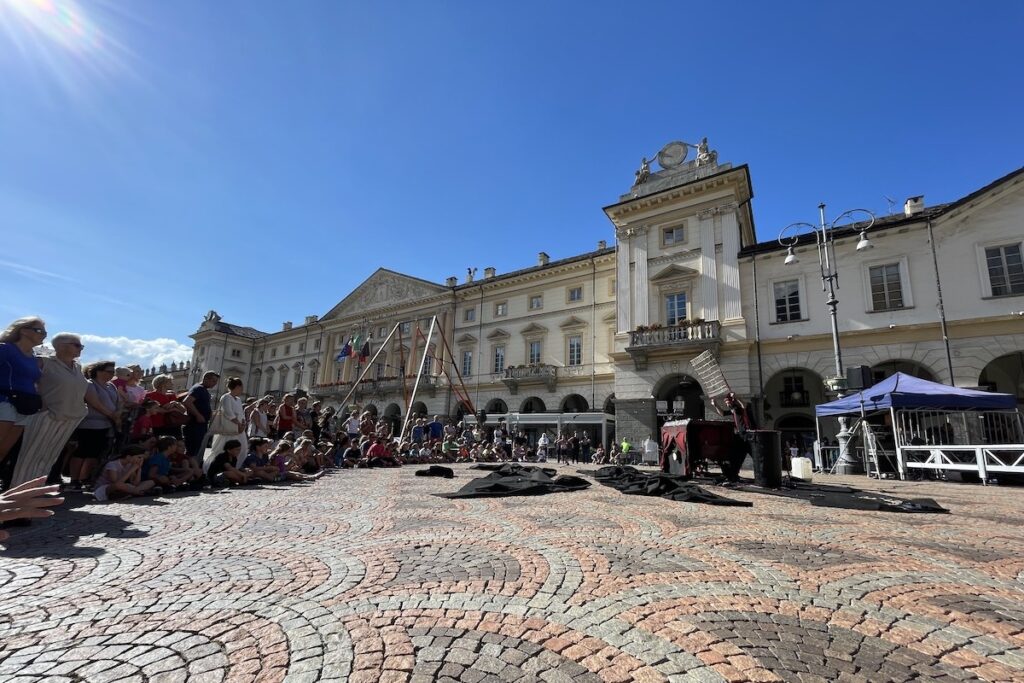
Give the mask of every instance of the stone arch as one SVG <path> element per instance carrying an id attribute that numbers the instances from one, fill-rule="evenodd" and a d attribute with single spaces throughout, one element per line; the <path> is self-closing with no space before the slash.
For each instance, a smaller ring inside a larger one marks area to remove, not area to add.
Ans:
<path id="1" fill-rule="evenodd" d="M 579 394 L 570 394 L 563 398 L 560 404 L 559 411 L 565 413 L 580 413 L 589 411 L 589 404 L 585 398 Z"/>
<path id="2" fill-rule="evenodd" d="M 428 412 L 427 405 L 421 401 L 417 401 L 412 404 L 411 411 L 410 411 L 412 415 L 423 417 L 427 416 Z"/>
<path id="3" fill-rule="evenodd" d="M 524 400 L 521 405 L 519 413 L 541 413 L 546 412 L 546 407 L 543 400 L 538 397 L 532 396 Z"/>
<path id="4" fill-rule="evenodd" d="M 363 413 L 368 413 L 375 418 L 378 414 L 378 410 L 375 404 L 371 404 L 366 405 L 363 409 Z"/>
<path id="5" fill-rule="evenodd" d="M 603 412 L 607 414 L 614 415 L 615 413 L 615 394 L 611 392 L 606 398 L 603 403 L 602 408 Z"/>
<path id="6" fill-rule="evenodd" d="M 395 403 L 391 403 L 385 407 L 383 415 L 386 417 L 401 417 L 401 407 Z"/>
<path id="7" fill-rule="evenodd" d="M 664 402 L 664 408 L 659 410 L 659 414 L 671 414 L 689 418 L 705 418 L 705 408 L 703 396 L 703 390 L 698 380 L 690 375 L 681 373 L 670 373 L 659 379 L 652 390 L 652 398 L 657 402 Z"/>
<path id="8" fill-rule="evenodd" d="M 978 386 L 990 388 L 997 392 L 1015 395 L 1019 405 L 1024 406 L 1024 350 L 1020 350 L 1012 353 L 997 357 L 985 365 L 978 377 Z"/>
<path id="9" fill-rule="evenodd" d="M 922 379 L 930 381 L 936 381 L 935 375 L 930 369 L 920 362 L 913 360 L 893 359 L 871 366 L 873 382 L 877 383 L 891 376 L 897 372 L 901 372 Z"/>
<path id="10" fill-rule="evenodd" d="M 975 384 L 983 371 L 992 362 L 1004 356 L 1019 353 L 1024 347 L 1024 334 L 1013 334 L 971 339 L 958 339 L 951 342 L 955 366 L 956 380 L 957 386 L 969 386 Z"/>
<path id="11" fill-rule="evenodd" d="M 499 398 L 493 398 L 486 404 L 485 411 L 489 414 L 507 414 L 509 411 L 508 407 L 505 401 Z"/>
<path id="12" fill-rule="evenodd" d="M 767 425 L 778 425 L 783 415 L 813 417 L 814 406 L 828 401 L 823 377 L 813 370 L 803 367 L 789 367 L 780 369 L 769 377 L 763 387 L 763 415 Z"/>

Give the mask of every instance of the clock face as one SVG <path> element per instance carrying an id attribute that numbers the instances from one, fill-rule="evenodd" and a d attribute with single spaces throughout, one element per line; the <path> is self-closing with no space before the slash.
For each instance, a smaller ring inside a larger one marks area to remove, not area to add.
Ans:
<path id="1" fill-rule="evenodd" d="M 679 166 L 685 161 L 688 151 L 688 146 L 682 142 L 671 142 L 664 146 L 657 156 L 659 164 L 662 168 L 673 169 Z"/>

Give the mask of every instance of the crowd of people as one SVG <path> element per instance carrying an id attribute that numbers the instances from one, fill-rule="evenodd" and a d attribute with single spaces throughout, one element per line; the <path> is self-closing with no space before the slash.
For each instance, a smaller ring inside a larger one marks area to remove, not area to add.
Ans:
<path id="1" fill-rule="evenodd" d="M 50 501 L 58 491 L 90 494 L 101 501 L 267 483 L 309 480 L 332 468 L 397 467 L 402 465 L 467 462 L 620 462 L 618 446 L 608 453 L 599 445 L 593 449 L 587 433 L 560 434 L 550 438 L 545 432 L 533 444 L 522 431 L 511 431 L 505 421 L 492 428 L 425 415 L 410 420 L 403 435 L 397 422 L 353 407 L 343 413 L 298 394 L 246 398 L 242 380 L 233 376 L 223 381 L 223 393 L 215 399 L 222 377 L 211 371 L 186 392 L 176 392 L 170 375 L 155 376 L 148 388 L 141 385 L 143 371 L 139 366 L 121 367 L 112 359 L 79 365 L 84 346 L 78 334 L 60 333 L 50 339 L 54 355 L 42 356 L 34 352 L 48 336 L 44 320 L 32 316 L 14 321 L 0 335 L 0 488 L 15 491 L 23 502 L 27 493 Z M 41 503 L 21 508 L 42 509 L 53 503 Z M 0 520 L 5 511 L 0 497 Z"/>

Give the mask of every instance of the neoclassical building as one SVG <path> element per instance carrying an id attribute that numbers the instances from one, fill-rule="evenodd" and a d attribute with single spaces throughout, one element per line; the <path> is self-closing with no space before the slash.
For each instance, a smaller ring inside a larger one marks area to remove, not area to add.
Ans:
<path id="1" fill-rule="evenodd" d="M 706 349 L 715 355 L 732 390 L 752 401 L 763 423 L 798 436 L 813 432 L 813 405 L 825 400 L 825 380 L 835 374 L 832 337 L 813 234 L 800 235 L 787 264 L 788 251 L 775 239 L 757 242 L 751 205 L 753 190 L 749 167 L 720 162 L 704 141 L 697 145 L 675 142 L 660 150 L 657 170 L 645 159 L 631 189 L 603 210 L 614 228 L 614 247 L 598 240 L 595 250 L 555 261 L 540 252 L 536 265 L 509 273 L 471 269 L 462 283 L 452 276 L 442 285 L 381 268 L 330 310 L 270 333 L 225 322 L 212 310 L 194 333 L 193 377 L 208 369 L 243 378 L 251 395 L 303 390 L 331 404 L 344 400 L 397 420 L 407 412 L 461 416 L 460 394 L 491 415 L 512 415 L 537 429 L 573 422 L 601 434 L 593 415 L 610 416 L 617 436 L 642 441 L 670 414 L 694 417 L 712 414 L 692 360 Z M 980 386 L 1024 396 L 1024 169 L 1019 169 L 949 204 L 926 206 L 921 198 L 910 198 L 902 213 L 877 218 L 867 233 L 873 249 L 855 250 L 866 223 L 837 227 L 835 249 L 838 267 L 839 326 L 844 365 L 867 365 L 878 379 L 899 370 L 962 386 Z M 370 360 L 338 356 L 352 338 L 369 342 Z M 407 409 L 409 391 L 425 352 L 425 371 L 416 400 Z M 428 327 L 434 318 L 442 331 L 425 350 Z M 370 365 L 364 380 L 353 391 L 353 381 Z M 775 237 L 777 230 L 762 228 L 762 237 Z M 697 159 L 687 161 L 689 148 L 697 149 Z"/>

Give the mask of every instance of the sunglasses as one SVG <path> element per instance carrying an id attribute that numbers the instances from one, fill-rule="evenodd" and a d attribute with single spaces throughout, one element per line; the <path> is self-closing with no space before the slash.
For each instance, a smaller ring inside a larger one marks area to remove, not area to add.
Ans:
<path id="1" fill-rule="evenodd" d="M 26 327 L 21 329 L 32 331 L 40 335 L 46 336 L 47 332 L 45 328 L 37 327 Z"/>
<path id="2" fill-rule="evenodd" d="M 85 347 L 82 343 L 78 342 L 62 342 L 64 343 L 71 346 L 75 347 L 79 349 L 84 349 Z"/>

